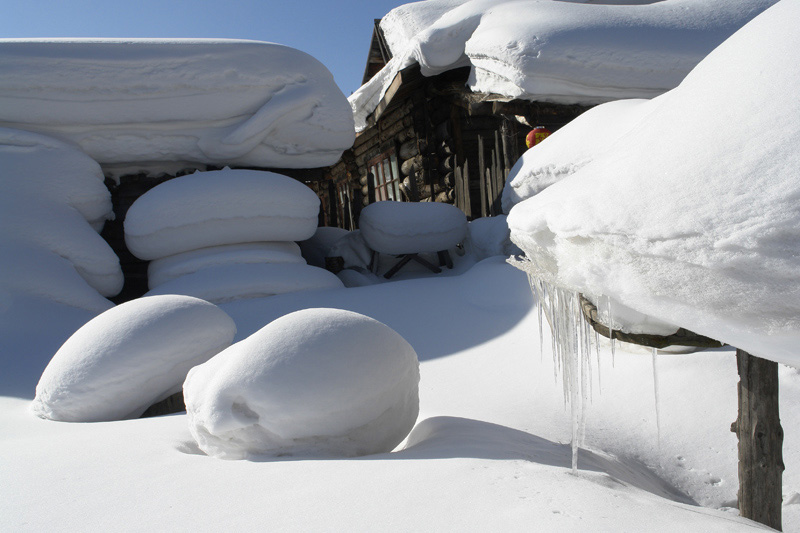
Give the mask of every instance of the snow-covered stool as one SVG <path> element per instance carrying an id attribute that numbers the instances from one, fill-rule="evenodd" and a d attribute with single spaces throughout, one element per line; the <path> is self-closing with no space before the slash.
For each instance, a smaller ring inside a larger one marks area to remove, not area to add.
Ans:
<path id="1" fill-rule="evenodd" d="M 458 208 L 449 204 L 429 202 L 419 203 L 385 201 L 372 204 L 364 208 L 360 214 L 359 225 L 364 240 L 374 252 L 397 256 L 401 259 L 383 276 L 388 279 L 412 260 L 437 273 L 441 272 L 441 266 L 453 267 L 448 249 L 454 248 L 464 240 L 467 230 L 467 220 L 465 214 Z M 438 267 L 420 256 L 421 253 L 437 253 L 439 261 Z M 373 256 L 373 264 L 377 264 L 377 258 Z"/>

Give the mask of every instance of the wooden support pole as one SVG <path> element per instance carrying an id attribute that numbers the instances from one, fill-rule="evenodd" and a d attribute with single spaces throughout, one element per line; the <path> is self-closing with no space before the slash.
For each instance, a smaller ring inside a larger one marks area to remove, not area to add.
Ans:
<path id="1" fill-rule="evenodd" d="M 739 440 L 739 484 L 738 503 L 741 516 L 764 524 L 781 531 L 782 477 L 784 466 L 782 456 L 783 434 L 779 416 L 779 388 L 777 363 L 758 358 L 742 350 L 737 350 L 737 363 L 740 380 L 738 387 L 739 411 L 737 420 L 730 429 L 736 433 Z"/>
<path id="2" fill-rule="evenodd" d="M 479 183 L 481 199 L 481 217 L 486 217 L 488 213 L 487 204 L 487 187 L 488 177 L 485 173 L 485 166 L 484 145 L 482 136 L 478 136 L 478 161 Z"/>

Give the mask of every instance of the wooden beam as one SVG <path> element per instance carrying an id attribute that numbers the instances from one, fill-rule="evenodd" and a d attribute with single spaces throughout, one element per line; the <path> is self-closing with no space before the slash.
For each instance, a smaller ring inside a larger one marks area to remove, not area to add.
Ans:
<path id="1" fill-rule="evenodd" d="M 739 411 L 737 421 L 730 427 L 739 439 L 739 486 L 738 499 L 740 515 L 778 530 L 782 530 L 782 475 L 784 468 L 782 456 L 783 434 L 779 416 L 779 384 L 777 363 L 756 357 L 742 350 L 737 350 L 737 363 L 740 380 L 738 387 Z"/>

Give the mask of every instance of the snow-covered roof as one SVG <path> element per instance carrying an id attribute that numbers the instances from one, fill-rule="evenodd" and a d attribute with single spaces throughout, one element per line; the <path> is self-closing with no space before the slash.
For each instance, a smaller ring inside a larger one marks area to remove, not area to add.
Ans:
<path id="1" fill-rule="evenodd" d="M 800 84 L 800 68 L 796 59 L 800 38 L 795 22 L 800 18 L 800 1 L 784 0 L 753 20 L 704 59 L 677 88 L 657 98 L 618 109 L 624 128 L 615 128 L 617 139 L 593 154 L 580 150 L 580 167 L 566 178 L 513 207 L 508 217 L 512 238 L 536 264 L 536 271 L 555 282 L 590 294 L 609 296 L 638 311 L 779 362 L 797 365 L 800 336 L 800 213 L 796 199 L 800 196 L 800 108 L 795 90 Z M 556 142 L 556 135 L 540 144 L 543 151 Z M 573 127 L 584 129 L 579 118 Z"/>
<path id="2" fill-rule="evenodd" d="M 354 140 L 353 120 L 346 100 L 327 69 L 313 57 L 295 49 L 277 44 L 254 41 L 197 39 L 56 39 L 0 40 L 0 125 L 42 133 L 78 144 L 87 154 L 104 166 L 160 167 L 167 161 L 277 168 L 314 168 L 333 164 Z"/>
<path id="3" fill-rule="evenodd" d="M 473 91 L 515 98 L 569 104 L 593 104 L 624 98 L 650 98 L 675 87 L 692 68 L 716 46 L 776 0 L 667 0 L 646 5 L 607 5 L 541 0 L 430 0 L 398 7 L 385 16 L 380 26 L 394 57 L 385 67 L 350 97 L 358 131 L 366 127 L 366 118 L 376 107 L 399 71 L 418 62 L 424 75 L 429 76 L 463 66 L 472 68 L 467 86 Z"/>

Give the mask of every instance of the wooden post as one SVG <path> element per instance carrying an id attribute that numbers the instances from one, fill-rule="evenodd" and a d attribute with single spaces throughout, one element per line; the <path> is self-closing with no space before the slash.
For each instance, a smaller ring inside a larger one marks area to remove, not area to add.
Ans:
<path id="1" fill-rule="evenodd" d="M 487 207 L 487 193 L 488 195 L 487 186 L 488 178 L 485 173 L 484 152 L 484 145 L 482 136 L 478 136 L 478 163 L 479 167 L 478 169 L 480 182 L 479 180 L 481 200 L 481 216 L 486 217 L 488 212 Z"/>
<path id="2" fill-rule="evenodd" d="M 784 468 L 782 456 L 783 432 L 780 422 L 778 394 L 779 388 L 777 363 L 759 358 L 737 348 L 737 363 L 740 380 L 738 387 L 739 411 L 737 420 L 730 429 L 736 433 L 739 440 L 739 485 L 738 502 L 741 516 L 764 524 L 781 531 L 782 475 Z"/>

